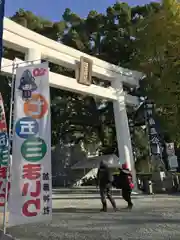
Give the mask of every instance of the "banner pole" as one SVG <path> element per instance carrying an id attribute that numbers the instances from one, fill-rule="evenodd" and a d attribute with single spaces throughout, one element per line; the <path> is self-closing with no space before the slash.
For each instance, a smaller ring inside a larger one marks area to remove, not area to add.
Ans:
<path id="1" fill-rule="evenodd" d="M 3 233 L 6 234 L 6 222 L 7 218 L 6 213 L 7 213 L 8 197 L 9 183 L 9 179 L 11 182 L 11 178 L 9 178 L 9 176 L 11 172 L 11 159 L 10 155 L 11 151 L 11 143 L 12 145 L 11 134 L 13 129 L 12 128 L 13 113 L 14 95 L 14 91 L 15 75 L 16 77 L 15 73 L 16 67 L 15 60 L 13 61 L 12 70 L 12 74 L 11 91 L 10 107 L 9 122 L 9 136 L 8 157 L 8 161 L 7 165 L 8 165 L 6 174 L 5 195 L 5 201 L 3 215 Z"/>
<path id="2" fill-rule="evenodd" d="M 5 8 L 5 0 L 0 0 L 0 72 L 1 70 L 1 64 L 3 52 L 3 24 Z"/>

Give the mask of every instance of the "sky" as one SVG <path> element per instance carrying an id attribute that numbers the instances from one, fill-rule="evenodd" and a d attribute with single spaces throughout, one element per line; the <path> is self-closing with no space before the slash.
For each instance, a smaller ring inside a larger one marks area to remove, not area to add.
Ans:
<path id="1" fill-rule="evenodd" d="M 86 17 L 87 16 L 89 11 L 91 10 L 95 10 L 99 12 L 104 12 L 108 6 L 109 6 L 113 4 L 118 0 L 49 0 L 4 0 L 6 1 L 5 6 L 5 15 L 7 16 L 11 16 L 20 8 L 22 8 L 26 10 L 32 11 L 35 15 L 40 16 L 53 21 L 57 21 L 60 20 L 65 8 L 69 8 L 74 12 L 82 17 Z M 147 3 L 151 1 L 149 0 L 124 0 L 124 2 L 128 2 L 131 5 L 142 5 Z"/>

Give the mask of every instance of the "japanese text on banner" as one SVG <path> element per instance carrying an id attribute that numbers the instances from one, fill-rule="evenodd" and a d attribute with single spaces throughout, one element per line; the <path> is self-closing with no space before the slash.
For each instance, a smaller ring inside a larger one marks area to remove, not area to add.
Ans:
<path id="1" fill-rule="evenodd" d="M 51 143 L 50 138 L 51 134 L 50 129 L 50 109 L 49 90 L 48 67 L 47 63 L 18 68 L 16 73 L 15 96 L 15 133 L 13 139 L 13 152 L 12 175 L 12 189 L 9 202 L 10 204 L 10 208 L 9 225 L 16 225 L 33 222 L 51 220 L 52 216 L 52 201 L 51 197 L 52 193 L 51 172 Z M 13 182 L 16 178 L 16 185 L 13 186 Z M 20 186 L 17 190 L 17 180 Z"/>
<path id="2" fill-rule="evenodd" d="M 1 93 L 0 94 L 0 209 L 1 213 L 4 209 L 6 192 L 6 182 L 8 169 L 9 151 L 9 144 L 7 131 L 7 127 L 5 114 L 3 101 Z M 8 183 L 8 196 L 9 198 L 10 182 L 10 181 Z M 9 177 L 8 180 L 10 180 L 11 179 Z"/>

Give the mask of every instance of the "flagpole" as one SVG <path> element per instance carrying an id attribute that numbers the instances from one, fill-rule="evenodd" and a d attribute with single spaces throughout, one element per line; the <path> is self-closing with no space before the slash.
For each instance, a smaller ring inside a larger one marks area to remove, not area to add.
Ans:
<path id="1" fill-rule="evenodd" d="M 13 112 L 14 96 L 14 92 L 15 76 L 16 64 L 14 59 L 12 67 L 12 73 L 11 90 L 10 108 L 9 121 L 9 138 L 8 155 L 8 164 L 6 176 L 5 191 L 5 201 L 3 215 L 3 231 L 5 235 L 6 233 L 6 224 L 7 220 L 6 216 L 8 203 L 8 199 L 9 181 L 11 181 L 11 177 L 9 178 L 10 173 L 11 175 L 11 156 L 10 158 L 11 146 L 12 142 L 11 138 L 12 128 Z"/>
<path id="2" fill-rule="evenodd" d="M 1 70 L 1 63 L 3 52 L 3 22 L 4 16 L 5 4 L 5 0 L 0 0 L 0 72 Z"/>

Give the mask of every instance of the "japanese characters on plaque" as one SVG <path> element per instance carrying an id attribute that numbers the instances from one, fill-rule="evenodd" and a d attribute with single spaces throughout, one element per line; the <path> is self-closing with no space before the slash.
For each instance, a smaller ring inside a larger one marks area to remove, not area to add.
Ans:
<path id="1" fill-rule="evenodd" d="M 15 132 L 13 138 L 13 152 L 12 175 L 12 188 L 9 202 L 10 208 L 9 224 L 12 225 L 51 220 L 52 214 L 52 194 L 51 171 L 51 143 L 50 138 L 51 134 L 50 129 L 50 111 L 48 65 L 46 62 L 41 64 L 18 68 L 16 73 L 15 94 L 15 127 L 14 125 Z M 16 186 L 20 186 L 19 190 Z"/>
<path id="2" fill-rule="evenodd" d="M 0 211 L 2 212 L 4 208 L 5 203 L 6 189 L 6 182 L 8 170 L 9 152 L 9 144 L 7 131 L 7 127 L 5 114 L 3 101 L 1 93 L 0 94 Z M 10 179 L 8 175 L 8 196 L 9 198 L 10 183 Z"/>
<path id="3" fill-rule="evenodd" d="M 152 155 L 159 155 L 161 156 L 163 148 L 162 147 L 161 139 L 157 129 L 157 127 L 156 123 L 154 119 L 154 104 L 150 101 L 146 101 L 144 106 L 145 108 L 145 117 L 146 123 L 148 130 L 149 139 L 151 152 Z"/>

